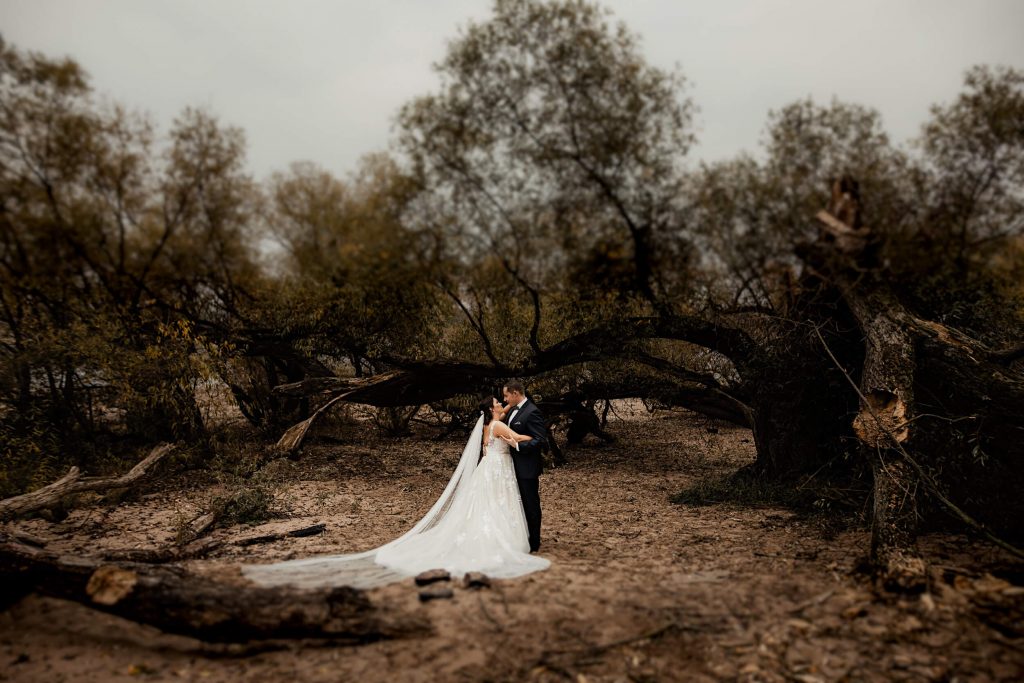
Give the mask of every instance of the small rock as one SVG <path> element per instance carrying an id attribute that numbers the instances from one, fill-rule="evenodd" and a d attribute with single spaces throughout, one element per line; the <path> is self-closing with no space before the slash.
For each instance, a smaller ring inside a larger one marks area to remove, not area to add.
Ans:
<path id="1" fill-rule="evenodd" d="M 491 588 L 491 583 L 490 578 L 486 575 L 480 572 L 467 572 L 464 578 L 464 586 L 467 588 L 473 588 L 477 589 L 482 588 Z"/>
<path id="2" fill-rule="evenodd" d="M 415 577 L 415 583 L 419 586 L 423 586 L 440 581 L 447 581 L 451 578 L 448 571 L 441 569 L 436 569 L 423 572 Z"/>
<path id="3" fill-rule="evenodd" d="M 454 593 L 450 588 L 440 587 L 434 587 L 425 589 L 419 592 L 419 598 L 421 602 L 426 602 L 438 599 L 449 599 L 453 597 Z"/>

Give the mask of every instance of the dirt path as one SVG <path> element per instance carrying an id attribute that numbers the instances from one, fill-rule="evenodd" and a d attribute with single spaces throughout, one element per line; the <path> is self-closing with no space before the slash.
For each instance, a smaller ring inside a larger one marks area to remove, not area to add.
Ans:
<path id="1" fill-rule="evenodd" d="M 754 451 L 747 431 L 722 427 L 716 434 L 690 415 L 672 414 L 654 418 L 625 414 L 609 426 L 620 442 L 610 448 L 592 445 L 571 452 L 572 466 L 549 472 L 540 481 L 545 523 L 542 554 L 554 562 L 550 570 L 476 592 L 456 586 L 454 599 L 420 604 L 411 581 L 371 591 L 372 600 L 429 616 L 435 630 L 423 638 L 337 647 L 298 644 L 289 649 L 245 654 L 206 646 L 57 600 L 30 597 L 0 616 L 0 680 L 99 682 L 129 680 L 248 681 L 558 681 L 980 681 L 1014 680 L 1024 676 L 1023 570 L 988 546 L 954 535 L 932 535 L 921 542 L 935 559 L 932 588 L 925 596 L 878 598 L 854 569 L 867 550 L 867 531 L 857 529 L 828 534 L 820 523 L 785 509 L 676 505 L 668 497 L 696 481 L 750 463 Z M 277 504 L 292 517 L 260 526 L 218 530 L 216 535 L 238 536 L 325 522 L 325 535 L 221 552 L 195 568 L 232 573 L 236 563 L 352 551 L 380 544 L 410 526 L 439 493 L 462 446 L 458 442 L 376 441 L 369 437 L 341 446 L 315 446 L 300 463 L 279 465 L 284 487 Z M 51 539 L 54 550 L 162 545 L 173 539 L 175 515 L 188 516 L 199 498 L 173 489 L 115 509 L 78 510 L 60 525 L 24 522 L 26 530 Z"/>

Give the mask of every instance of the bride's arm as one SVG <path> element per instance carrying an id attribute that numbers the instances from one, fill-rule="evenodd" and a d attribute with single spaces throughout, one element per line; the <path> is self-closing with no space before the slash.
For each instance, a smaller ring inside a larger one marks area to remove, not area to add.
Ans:
<path id="1" fill-rule="evenodd" d="M 499 422 L 494 424 L 494 435 L 500 437 L 507 441 L 512 439 L 516 444 L 531 440 L 532 437 L 528 435 L 519 434 L 503 423 Z"/>

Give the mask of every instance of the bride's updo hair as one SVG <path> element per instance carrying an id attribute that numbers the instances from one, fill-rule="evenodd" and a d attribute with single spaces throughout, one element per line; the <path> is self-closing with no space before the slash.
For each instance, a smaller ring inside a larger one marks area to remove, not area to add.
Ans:
<path id="1" fill-rule="evenodd" d="M 492 410 L 493 403 L 495 399 L 493 396 L 488 395 L 482 399 L 478 407 L 478 408 L 483 414 L 485 427 L 493 419 Z"/>

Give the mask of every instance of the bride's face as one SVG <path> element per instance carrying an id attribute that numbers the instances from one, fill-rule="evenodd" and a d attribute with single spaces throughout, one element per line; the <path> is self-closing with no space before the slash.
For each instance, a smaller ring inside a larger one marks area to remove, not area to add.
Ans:
<path id="1" fill-rule="evenodd" d="M 500 414 L 501 410 L 501 406 L 497 399 L 492 399 L 492 419 L 499 419 Z"/>

